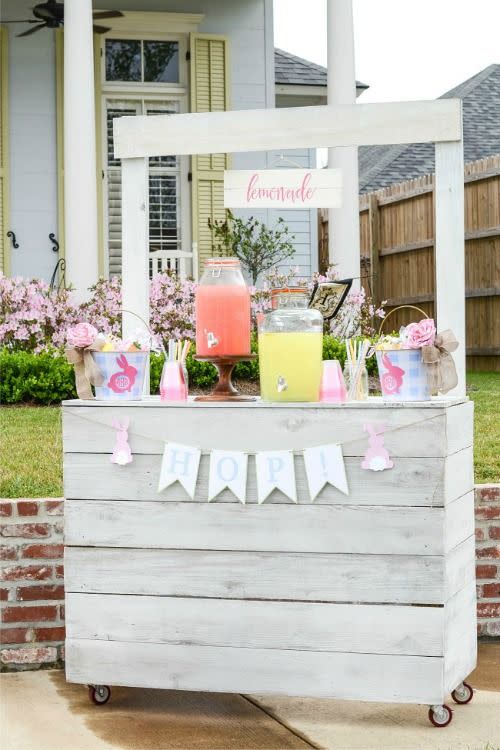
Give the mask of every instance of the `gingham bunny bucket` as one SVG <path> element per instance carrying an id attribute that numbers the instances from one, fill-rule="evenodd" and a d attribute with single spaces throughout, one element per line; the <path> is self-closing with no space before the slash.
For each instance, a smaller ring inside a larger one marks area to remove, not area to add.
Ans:
<path id="1" fill-rule="evenodd" d="M 386 349 L 376 351 L 377 362 L 382 394 L 384 401 L 425 401 L 430 400 L 431 394 L 428 382 L 427 367 L 423 362 L 421 349 Z M 393 313 L 402 308 L 410 308 L 418 311 L 427 319 L 427 314 L 419 308 L 409 305 L 404 305 L 395 308 L 388 313 L 381 325 L 379 331 L 380 336 L 384 324 Z"/>
<path id="2" fill-rule="evenodd" d="M 149 350 L 142 349 L 129 351 L 93 351 L 92 356 L 103 377 L 103 384 L 95 386 L 95 397 L 99 400 L 142 400 L 146 372 L 149 367 Z M 121 313 L 128 313 L 138 319 L 144 326 L 152 342 L 153 336 L 149 325 L 136 313 L 125 308 L 121 308 Z"/>
<path id="3" fill-rule="evenodd" d="M 149 363 L 149 351 L 126 352 L 112 351 L 96 351 L 91 353 L 95 362 L 104 377 L 104 383 L 100 386 L 95 386 L 95 395 L 97 400 L 140 400 L 142 396 L 146 369 Z"/>

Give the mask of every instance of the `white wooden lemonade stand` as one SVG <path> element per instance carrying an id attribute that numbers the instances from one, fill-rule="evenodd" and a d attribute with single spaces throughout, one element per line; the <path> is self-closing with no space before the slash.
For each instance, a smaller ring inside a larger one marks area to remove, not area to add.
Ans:
<path id="1" fill-rule="evenodd" d="M 148 318 L 147 267 L 147 158 L 156 155 L 268 150 L 276 148 L 436 142 L 436 292 L 438 329 L 452 328 L 461 345 L 456 356 L 459 384 L 453 393 L 421 403 L 385 403 L 380 399 L 345 404 L 188 403 L 166 406 L 153 396 L 136 402 L 69 401 L 64 404 L 66 527 L 65 567 L 67 632 L 66 669 L 68 681 L 90 685 L 94 701 L 106 703 L 111 685 L 248 693 L 266 693 L 428 704 L 432 723 L 445 727 L 452 715 L 445 702 L 450 692 L 457 703 L 467 703 L 472 693 L 462 683 L 476 665 L 476 639 L 472 443 L 473 407 L 465 397 L 464 264 L 463 251 L 463 165 L 459 100 L 408 103 L 125 118 L 115 123 L 115 152 L 123 164 L 123 228 L 124 308 Z M 327 484 L 312 503 L 305 475 L 304 450 L 333 442 L 342 446 L 349 495 Z M 275 450 L 294 451 L 297 504 L 276 488 L 262 505 L 257 502 L 255 454 Z M 246 505 L 227 488 L 207 504 L 210 454 L 213 449 L 243 451 L 249 456 Z M 193 499 L 178 482 L 157 492 L 164 444 L 172 441 L 201 449 L 199 474 Z M 389 471 L 368 472 L 360 466 L 367 447 L 366 423 L 385 424 L 384 441 L 395 466 Z M 133 462 L 125 467 L 110 463 L 114 419 L 128 417 Z"/>

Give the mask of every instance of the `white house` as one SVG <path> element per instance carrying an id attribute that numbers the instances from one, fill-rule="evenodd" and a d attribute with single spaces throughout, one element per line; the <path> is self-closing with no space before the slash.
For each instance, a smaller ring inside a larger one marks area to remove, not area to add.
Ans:
<path id="1" fill-rule="evenodd" d="M 86 281 L 121 273 L 121 162 L 113 157 L 113 119 L 125 115 L 252 109 L 326 103 L 326 70 L 274 48 L 272 0 L 110 0 L 94 3 L 93 57 L 85 47 L 84 12 L 90 13 L 91 0 L 66 0 L 65 5 L 50 0 L 34 7 L 31 0 L 3 0 L 1 35 L 2 73 L 1 102 L 1 182 L 2 204 L 0 247 L 0 266 L 6 274 L 51 278 L 59 258 L 65 258 L 65 236 L 82 247 L 77 250 L 89 260 L 85 267 Z M 196 276 L 203 258 L 212 253 L 212 240 L 207 219 L 223 217 L 222 180 L 224 167 L 247 168 L 316 164 L 314 148 L 286 153 L 287 162 L 281 152 L 150 159 L 149 185 L 150 273 L 172 266 Z M 317 268 L 317 211 L 280 210 L 295 237 L 296 253 L 293 261 L 305 276 Z M 259 217 L 272 224 L 279 213 L 260 210 Z M 64 281 L 81 285 L 69 263 Z M 95 138 L 91 113 L 95 97 Z M 89 203 L 89 180 L 94 183 L 90 191 L 94 209 Z M 94 68 L 90 92 L 92 59 Z"/>

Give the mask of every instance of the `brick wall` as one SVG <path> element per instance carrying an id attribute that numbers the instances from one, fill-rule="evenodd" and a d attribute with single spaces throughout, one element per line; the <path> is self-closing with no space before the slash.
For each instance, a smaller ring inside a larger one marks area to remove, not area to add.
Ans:
<path id="1" fill-rule="evenodd" d="M 479 636 L 500 637 L 500 484 L 491 485 L 476 485 L 475 494 L 476 539 L 476 565 L 478 608 L 478 632 Z"/>
<path id="2" fill-rule="evenodd" d="M 0 556 L 1 562 L 0 581 L 1 633 L 0 663 L 2 670 L 31 668 L 60 665 L 63 657 L 64 634 L 63 525 L 63 501 L 59 499 L 0 500 L 1 540 Z"/>
<path id="3" fill-rule="evenodd" d="M 1 670 L 31 669 L 46 666 L 60 666 L 64 658 L 64 589 L 62 557 L 63 553 L 63 501 L 59 499 L 0 500 L 2 569 L 0 579 L 2 645 L 0 652 Z M 478 635 L 488 637 L 500 636 L 500 484 L 492 485 L 478 485 L 475 489 L 478 610 Z"/>

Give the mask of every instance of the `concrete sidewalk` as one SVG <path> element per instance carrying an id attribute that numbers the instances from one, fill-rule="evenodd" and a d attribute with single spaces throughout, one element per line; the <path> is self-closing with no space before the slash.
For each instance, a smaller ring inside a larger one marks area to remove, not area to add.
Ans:
<path id="1" fill-rule="evenodd" d="M 111 701 L 105 706 L 92 706 L 83 686 L 66 684 L 63 671 L 23 672 L 3 675 L 1 679 L 2 719 L 0 733 L 0 750 L 279 750 L 317 748 L 332 750 L 486 750 L 495 750 L 500 747 L 500 643 L 480 647 L 480 667 L 471 677 L 470 682 L 478 689 L 472 703 L 465 706 L 454 706 L 453 724 L 444 729 L 434 729 L 427 720 L 427 708 L 422 706 L 381 704 L 295 698 L 279 698 L 135 689 L 131 688 L 113 688 Z"/>

